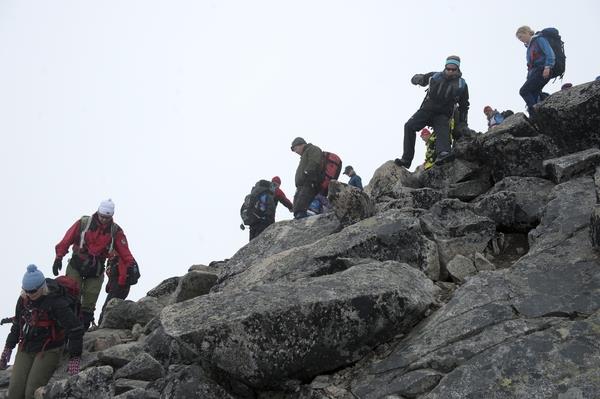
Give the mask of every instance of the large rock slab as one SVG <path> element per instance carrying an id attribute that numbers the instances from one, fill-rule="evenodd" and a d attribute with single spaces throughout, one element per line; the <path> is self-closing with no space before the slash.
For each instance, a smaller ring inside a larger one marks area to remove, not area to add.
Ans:
<path id="1" fill-rule="evenodd" d="M 406 168 L 397 166 L 393 161 L 388 161 L 377 169 L 365 189 L 366 193 L 377 202 L 381 197 L 388 196 L 393 196 L 394 188 L 397 184 L 406 187 L 418 188 L 418 183 L 412 173 L 407 170 Z"/>
<path id="2" fill-rule="evenodd" d="M 425 187 L 442 190 L 443 192 L 447 191 L 450 186 L 459 182 L 465 181 L 481 173 L 481 168 L 476 164 L 460 159 L 456 159 L 452 161 L 441 165 L 436 165 L 433 167 L 420 173 L 418 176 L 420 186 Z"/>
<path id="3" fill-rule="evenodd" d="M 592 174 L 600 162 L 600 150 L 596 148 L 592 148 L 583 151 L 567 155 L 562 157 L 550 159 L 543 162 L 547 174 L 550 180 L 558 184 L 568 180 L 579 175 Z"/>
<path id="4" fill-rule="evenodd" d="M 373 348 L 400 333 L 406 332 L 421 319 L 433 304 L 438 290 L 426 276 L 405 264 L 376 261 L 356 266 L 340 273 L 307 279 L 302 284 L 282 283 L 257 286 L 249 290 L 211 294 L 166 307 L 160 317 L 166 334 L 195 348 L 198 355 L 215 369 L 240 380 L 255 388 L 283 387 L 289 379 L 308 379 L 321 373 L 334 370 L 354 362 Z"/>
<path id="5" fill-rule="evenodd" d="M 364 191 L 333 180 L 329 185 L 328 198 L 333 208 L 335 214 L 343 226 L 347 226 L 374 215 L 375 213 L 375 204 L 368 195 Z"/>
<path id="6" fill-rule="evenodd" d="M 538 117 L 536 122 L 544 134 L 550 137 L 561 149 L 561 154 L 567 154 L 600 146 L 600 80 L 575 86 L 568 90 L 558 92 L 553 94 L 537 107 Z"/>
<path id="7" fill-rule="evenodd" d="M 490 241 L 495 235 L 496 228 L 495 224 L 491 219 L 477 215 L 470 209 L 469 205 L 457 200 L 447 199 L 439 202 L 432 207 L 429 212 L 423 215 L 420 219 L 425 231 L 432 236 L 438 247 L 440 263 L 444 266 L 457 255 L 473 257 L 476 252 L 483 252 Z"/>
<path id="8" fill-rule="evenodd" d="M 299 219 L 277 222 L 264 231 L 256 238 L 243 247 L 230 259 L 221 265 L 216 287 L 214 289 L 219 289 L 219 283 L 245 271 L 249 266 L 256 262 L 274 255 L 294 248 L 313 243 L 341 229 L 342 227 L 337 217 L 331 213 Z"/>
<path id="9" fill-rule="evenodd" d="M 165 378 L 160 379 L 148 386 L 161 393 L 161 398 L 176 399 L 188 399 L 192 398 L 213 399 L 234 399 L 235 397 L 231 395 L 219 385 L 210 379 L 202 369 L 196 365 L 182 366 L 184 365 L 178 365 L 173 367 Z"/>
<path id="10" fill-rule="evenodd" d="M 130 329 L 136 324 L 144 325 L 157 316 L 164 306 L 155 297 L 147 296 L 136 302 L 129 300 L 122 300 L 115 297 L 109 302 L 104 310 L 102 322 L 100 328 L 125 329 Z"/>
<path id="11" fill-rule="evenodd" d="M 113 386 L 111 385 L 113 373 L 113 369 L 109 366 L 89 368 L 74 376 L 48 384 L 43 388 L 38 389 L 37 393 L 42 389 L 41 397 L 44 399 L 87 399 L 91 398 L 104 399 L 109 399 L 114 397 Z"/>
<path id="12" fill-rule="evenodd" d="M 291 249 L 256 261 L 246 266 L 244 271 L 226 279 L 214 291 L 232 290 L 251 287 L 255 285 L 280 281 L 294 281 L 303 278 L 328 274 L 345 269 L 349 266 L 339 258 L 368 258 L 382 261 L 393 260 L 406 263 L 424 272 L 433 280 L 439 279 L 440 267 L 438 257 L 438 250 L 434 242 L 425 237 L 418 218 L 400 210 L 390 210 L 359 222 L 345 228 L 338 233 L 330 235 L 311 244 Z"/>
<path id="13" fill-rule="evenodd" d="M 531 137 L 515 137 L 506 133 L 485 137 L 482 141 L 482 150 L 485 157 L 490 168 L 493 179 L 496 182 L 508 176 L 521 176 L 542 177 L 546 174 L 543 165 L 543 161 L 559 154 L 559 150 L 549 138 L 542 135 Z"/>

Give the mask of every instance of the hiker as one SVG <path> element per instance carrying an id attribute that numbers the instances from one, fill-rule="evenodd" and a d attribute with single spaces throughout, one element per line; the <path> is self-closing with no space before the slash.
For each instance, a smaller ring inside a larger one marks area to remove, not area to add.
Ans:
<path id="1" fill-rule="evenodd" d="M 357 188 L 361 190 L 363 190 L 362 182 L 361 177 L 357 175 L 352 166 L 349 165 L 345 167 L 343 174 L 347 175 L 350 179 L 348 183 L 349 186 L 352 186 Z"/>
<path id="2" fill-rule="evenodd" d="M 426 149 L 425 156 L 425 160 L 423 164 L 424 169 L 427 170 L 431 168 L 434 164 L 435 160 L 435 139 L 436 141 L 435 135 L 431 130 L 426 127 L 420 131 L 420 135 L 421 139 L 425 142 Z"/>
<path id="3" fill-rule="evenodd" d="M 547 39 L 540 34 L 534 34 L 534 31 L 528 26 L 520 26 L 516 33 L 516 37 L 526 46 L 526 57 L 528 73 L 526 81 L 520 89 L 519 93 L 526 103 L 528 112 L 531 118 L 534 113 L 533 106 L 542 100 L 542 90 L 549 81 L 552 76 L 552 69 L 555 64 L 555 54 Z"/>
<path id="4" fill-rule="evenodd" d="M 105 261 L 116 256 L 119 258 L 116 277 L 112 272 L 108 279 L 116 279 L 118 288 L 127 288 L 127 294 L 129 285 L 137 283 L 139 276 L 139 268 L 129 249 L 127 239 L 122 229 L 113 221 L 114 209 L 114 203 L 109 199 L 101 202 L 96 213 L 91 216 L 84 216 L 76 221 L 67 231 L 64 237 L 55 247 L 56 257 L 53 266 L 54 276 L 58 275 L 62 267 L 62 260 L 72 245 L 72 255 L 67 264 L 66 274 L 79 282 L 81 286 L 81 313 L 85 332 L 94 321 L 94 313 L 97 301 L 104 279 Z"/>
<path id="5" fill-rule="evenodd" d="M 33 398 L 36 389 L 47 384 L 57 368 L 66 342 L 70 358 L 67 370 L 70 375 L 79 374 L 84 330 L 68 299 L 54 280 L 45 278 L 35 264 L 27 265 L 27 270 L 22 279 L 22 290 L 17 302 L 13 323 L 0 359 L 0 369 L 6 369 L 13 349 L 19 344 L 12 369 L 8 391 L 8 398 Z"/>
<path id="6" fill-rule="evenodd" d="M 395 159 L 395 163 L 408 169 L 413 161 L 416 136 L 416 132 L 427 126 L 432 126 L 436 135 L 435 145 L 436 163 L 442 163 L 452 159 L 451 148 L 451 121 L 458 121 L 456 131 L 460 133 L 467 128 L 467 117 L 469 106 L 469 97 L 468 88 L 460 70 L 460 58 L 456 56 L 450 56 L 446 59 L 444 72 L 434 72 L 414 75 L 411 80 L 413 85 L 429 86 L 426 97 L 423 101 L 419 110 L 405 123 L 404 128 L 403 153 L 402 158 Z M 455 114 L 458 108 L 458 116 Z"/>
<path id="7" fill-rule="evenodd" d="M 271 180 L 272 184 L 273 182 L 275 186 L 275 207 L 277 207 L 278 203 L 282 203 L 282 205 L 286 207 L 290 212 L 293 212 L 293 206 L 292 202 L 288 199 L 284 192 L 280 189 L 281 184 L 281 180 L 279 176 L 274 176 Z"/>
<path id="8" fill-rule="evenodd" d="M 564 83 L 561 87 L 561 91 L 564 91 L 569 89 L 573 87 L 573 84 L 571 83 Z"/>
<path id="9" fill-rule="evenodd" d="M 240 211 L 240 215 L 243 222 L 240 227 L 243 231 L 246 225 L 250 226 L 249 233 L 249 241 L 253 240 L 275 221 L 275 212 L 276 204 L 275 199 L 276 183 L 260 179 L 253 187 L 250 193 L 245 198 Z"/>
<path id="10" fill-rule="evenodd" d="M 492 107 L 488 105 L 486 106 L 485 106 L 483 111 L 488 121 L 488 129 L 491 129 L 504 121 L 504 116 L 499 112 L 495 109 L 492 109 Z"/>
<path id="11" fill-rule="evenodd" d="M 322 179 L 322 163 L 323 153 L 320 148 L 311 143 L 307 143 L 302 137 L 297 137 L 292 141 L 291 150 L 301 156 L 300 161 L 296 171 L 295 178 L 296 192 L 294 196 L 293 205 L 294 218 L 297 219 L 303 218 L 308 216 L 307 209 L 314 198 L 319 192 Z"/>
<path id="12" fill-rule="evenodd" d="M 104 303 L 101 309 L 101 313 L 98 320 L 98 326 L 100 326 L 102 322 L 106 306 L 113 298 L 126 299 L 130 291 L 131 285 L 137 284 L 140 275 L 137 263 L 134 263 L 130 272 L 127 272 L 126 264 L 122 263 L 120 256 L 115 256 L 108 259 L 106 267 L 106 276 L 109 278 L 105 288 L 107 295 Z M 120 270 L 124 270 L 124 272 L 120 272 Z"/>

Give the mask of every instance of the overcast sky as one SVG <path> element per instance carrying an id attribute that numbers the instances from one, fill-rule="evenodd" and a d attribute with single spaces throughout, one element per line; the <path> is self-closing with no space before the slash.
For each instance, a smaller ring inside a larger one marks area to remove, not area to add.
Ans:
<path id="1" fill-rule="evenodd" d="M 115 221 L 124 229 L 143 276 L 129 297 L 137 300 L 164 279 L 185 274 L 189 266 L 231 257 L 247 240 L 248 231 L 240 231 L 239 207 L 256 180 L 280 175 L 286 195 L 294 197 L 293 176 L 300 157 L 290 151 L 291 139 L 298 136 L 338 155 L 355 169 L 366 185 L 379 165 L 402 154 L 403 123 L 419 108 L 425 89 L 409 84 L 413 74 L 441 70 L 447 55 L 459 54 L 471 97 L 470 127 L 483 132 L 486 128 L 483 106 L 524 111 L 524 103 L 517 93 L 526 76 L 525 48 L 515 37 L 516 28 L 526 23 L 536 30 L 549 26 L 558 27 L 566 44 L 567 64 L 565 82 L 582 83 L 600 76 L 600 54 L 594 44 L 600 37 L 600 7 L 598 1 L 543 2 L 505 1 L 404 2 L 396 1 L 250 1 L 56 0 L 50 1 L 4 0 L 0 2 L 0 164 L 3 192 L 0 202 L 4 223 L 0 243 L 4 272 L 1 282 L 1 317 L 12 315 L 26 265 L 34 262 L 50 277 L 55 245 L 73 222 L 83 215 L 93 213 L 102 199 L 111 197 L 116 205 Z M 418 141 L 414 166 L 423 159 L 423 144 Z M 292 217 L 288 210 L 279 206 L 278 219 Z M 557 91 L 560 81 L 546 86 L 549 92 Z M 8 326 L 0 329 L 0 340 L 4 341 Z"/>

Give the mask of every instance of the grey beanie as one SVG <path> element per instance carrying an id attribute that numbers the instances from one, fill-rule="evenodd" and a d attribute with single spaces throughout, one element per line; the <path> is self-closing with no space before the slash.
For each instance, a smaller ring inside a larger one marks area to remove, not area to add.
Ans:
<path id="1" fill-rule="evenodd" d="M 301 137 L 296 137 L 292 142 L 291 147 L 292 151 L 295 146 L 303 144 L 307 144 L 305 140 Z"/>

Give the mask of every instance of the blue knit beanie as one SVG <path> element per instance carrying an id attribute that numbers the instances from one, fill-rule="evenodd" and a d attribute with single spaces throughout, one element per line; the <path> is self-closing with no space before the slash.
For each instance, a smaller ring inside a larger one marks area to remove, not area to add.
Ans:
<path id="1" fill-rule="evenodd" d="M 24 274 L 22 282 L 22 288 L 25 290 L 32 290 L 40 288 L 45 282 L 45 278 L 42 272 L 38 270 L 37 265 L 31 264 L 27 266 L 27 272 Z"/>
<path id="2" fill-rule="evenodd" d="M 445 65 L 451 64 L 456 65 L 459 69 L 460 67 L 460 61 L 461 61 L 459 56 L 451 55 L 452 56 L 448 56 L 446 60 Z"/>

